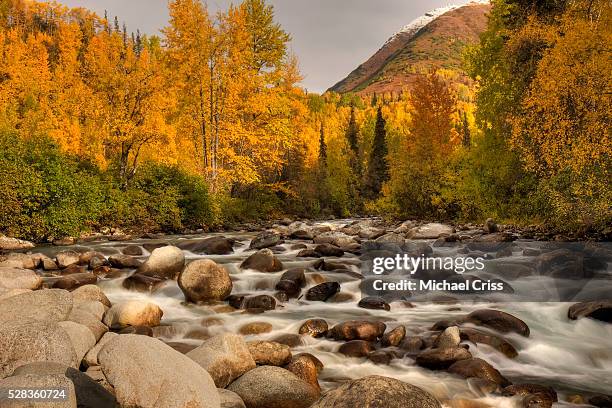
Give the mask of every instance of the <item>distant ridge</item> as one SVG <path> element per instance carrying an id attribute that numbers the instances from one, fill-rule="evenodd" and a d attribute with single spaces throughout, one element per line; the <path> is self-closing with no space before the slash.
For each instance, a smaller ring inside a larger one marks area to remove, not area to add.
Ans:
<path id="1" fill-rule="evenodd" d="M 411 85 L 420 73 L 432 68 L 445 68 L 461 71 L 461 53 L 465 45 L 477 42 L 480 34 L 486 29 L 487 15 L 491 7 L 488 0 L 480 0 L 463 5 L 451 5 L 433 10 L 409 23 L 394 35 L 372 56 L 329 90 L 340 93 L 354 92 L 364 94 L 381 93 L 391 91 L 398 92 Z"/>

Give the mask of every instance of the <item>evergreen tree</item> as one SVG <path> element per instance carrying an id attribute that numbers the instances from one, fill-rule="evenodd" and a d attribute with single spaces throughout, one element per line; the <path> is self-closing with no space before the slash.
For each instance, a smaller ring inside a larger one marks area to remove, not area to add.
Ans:
<path id="1" fill-rule="evenodd" d="M 373 144 L 370 157 L 364 192 L 366 197 L 373 199 L 377 198 L 381 191 L 384 183 L 389 180 L 389 166 L 387 160 L 388 149 L 386 139 L 386 122 L 382 113 L 382 107 L 378 106 Z"/>
<path id="2" fill-rule="evenodd" d="M 322 122 L 321 124 L 320 130 L 319 149 L 319 163 L 320 167 L 324 168 L 326 166 L 327 158 L 327 146 L 325 140 L 324 124 Z"/>
<path id="3" fill-rule="evenodd" d="M 114 19 L 114 31 L 118 33 L 120 32 L 120 28 L 119 21 L 117 16 L 115 16 Z"/>
<path id="4" fill-rule="evenodd" d="M 469 126 L 468 117 L 467 119 L 467 114 L 464 110 L 461 121 L 462 130 L 462 140 L 463 146 L 468 149 L 471 145 L 471 134 Z"/>
<path id="5" fill-rule="evenodd" d="M 355 156 L 358 156 L 358 139 L 359 129 L 357 123 L 356 124 L 355 110 L 354 106 L 351 106 L 350 117 L 348 127 L 346 133 L 346 137 L 350 148 Z"/>

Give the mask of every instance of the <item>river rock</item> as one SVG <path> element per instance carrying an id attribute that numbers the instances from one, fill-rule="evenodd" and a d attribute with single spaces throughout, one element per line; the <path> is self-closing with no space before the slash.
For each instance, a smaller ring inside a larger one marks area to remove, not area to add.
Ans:
<path id="1" fill-rule="evenodd" d="M 504 388 L 501 395 L 508 396 L 513 396 L 517 395 L 522 396 L 526 396 L 530 394 L 547 394 L 552 402 L 558 402 L 558 397 L 556 391 L 551 387 L 540 385 L 538 384 L 525 383 L 519 384 L 510 385 Z"/>
<path id="2" fill-rule="evenodd" d="M 275 289 L 286 293 L 288 297 L 297 297 L 300 293 L 302 288 L 306 285 L 306 281 L 305 272 L 303 268 L 295 268 L 287 271 L 282 275 L 278 283 L 276 284 Z"/>
<path id="3" fill-rule="evenodd" d="M 86 268 L 77 264 L 72 264 L 61 270 L 60 273 L 63 276 L 77 274 L 81 274 L 86 272 Z"/>
<path id="4" fill-rule="evenodd" d="M 318 234 L 313 240 L 315 244 L 331 244 L 337 247 L 342 248 L 347 247 L 353 244 L 358 243 L 353 237 L 341 232 L 335 231 L 331 231 Z"/>
<path id="5" fill-rule="evenodd" d="M 374 350 L 374 348 L 371 343 L 363 340 L 352 340 L 345 343 L 340 346 L 338 352 L 348 357 L 365 357 Z"/>
<path id="6" fill-rule="evenodd" d="M 102 290 L 102 289 L 95 285 L 85 285 L 76 289 L 72 292 L 72 296 L 75 303 L 89 301 L 95 301 L 99 302 L 105 306 L 110 307 L 111 303 Z"/>
<path id="7" fill-rule="evenodd" d="M 575 320 L 582 318 L 589 318 L 609 323 L 612 323 L 612 300 L 603 300 L 601 301 L 595 301 L 579 303 L 573 305 L 568 309 L 568 319 Z"/>
<path id="8" fill-rule="evenodd" d="M 516 317 L 502 311 L 487 309 L 481 309 L 468 314 L 465 320 L 476 325 L 480 325 L 488 327 L 503 333 L 514 332 L 526 337 L 530 336 L 530 330 L 526 323 Z"/>
<path id="9" fill-rule="evenodd" d="M 458 361 L 470 359 L 472 358 L 471 352 L 461 347 L 456 347 L 454 348 L 449 348 L 441 349 L 439 348 L 426 350 L 418 354 L 416 358 L 416 362 L 419 366 L 434 370 L 440 370 L 448 368 Z"/>
<path id="10" fill-rule="evenodd" d="M 71 294 L 65 290 L 57 289 L 48 289 L 28 292 L 5 299 L 0 301 L 0 324 L 13 320 L 27 320 L 57 322 L 66 320 L 72 309 L 73 305 L 73 300 Z"/>
<path id="11" fill-rule="evenodd" d="M 314 251 L 322 256 L 329 257 L 341 257 L 344 255 L 344 251 L 340 248 L 334 245 L 326 243 L 322 244 L 320 244 L 315 247 Z"/>
<path id="12" fill-rule="evenodd" d="M 72 274 L 61 277 L 53 283 L 52 287 L 56 289 L 74 290 L 75 289 L 85 285 L 91 285 L 97 283 L 97 277 L 95 274 L 88 272 L 84 272 L 80 273 Z"/>
<path id="13" fill-rule="evenodd" d="M 96 338 L 92 332 L 85 326 L 71 321 L 58 322 L 59 326 L 64 329 L 69 336 L 77 357 L 77 361 L 79 365 L 87 352 L 96 345 Z"/>
<path id="14" fill-rule="evenodd" d="M 303 323 L 299 330 L 299 334 L 312 336 L 316 338 L 318 337 L 322 337 L 326 335 L 328 330 L 328 325 L 326 321 L 322 319 L 310 319 Z"/>
<path id="15" fill-rule="evenodd" d="M 108 330 L 107 326 L 101 322 L 98 316 L 88 311 L 81 308 L 77 305 L 72 310 L 66 320 L 81 324 L 85 326 L 95 335 L 96 341 L 100 339 Z"/>
<path id="16" fill-rule="evenodd" d="M 374 341 L 382 336 L 386 329 L 386 325 L 382 322 L 358 321 L 347 321 L 336 325 L 330 330 L 328 332 L 327 336 L 332 338 L 335 340 L 342 340 L 346 341 L 353 340 L 359 340 Z"/>
<path id="17" fill-rule="evenodd" d="M 208 259 L 203 259 L 190 262 L 180 274 L 178 280 L 178 285 L 184 294 L 187 301 L 196 302 L 220 300 L 226 299 L 231 293 L 233 285 L 229 274 L 225 268 Z"/>
<path id="18" fill-rule="evenodd" d="M 319 258 L 323 256 L 318 252 L 317 252 L 313 249 L 303 249 L 296 254 L 296 257 L 301 258 Z"/>
<path id="19" fill-rule="evenodd" d="M 381 344 L 385 347 L 394 346 L 399 346 L 404 339 L 406 335 L 406 328 L 403 326 L 399 326 L 388 332 L 384 333 L 384 334 L 381 340 Z"/>
<path id="20" fill-rule="evenodd" d="M 113 305 L 106 313 L 102 322 L 107 326 L 114 329 L 119 328 L 123 328 L 129 326 L 158 326 L 163 315 L 163 311 L 156 304 L 141 300 L 131 300 Z"/>
<path id="21" fill-rule="evenodd" d="M 293 356 L 291 362 L 284 367 L 286 369 L 296 375 L 296 376 L 320 391 L 320 386 L 318 382 L 318 375 L 323 368 L 323 363 L 313 355 L 308 353 L 302 353 L 295 356 Z"/>
<path id="22" fill-rule="evenodd" d="M 52 322 L 25 320 L 21 319 L 0 324 L 0 378 L 8 377 L 17 367 L 36 361 L 49 361 L 67 365 L 74 368 L 78 367 L 77 356 L 68 333 L 58 323 Z"/>
<path id="23" fill-rule="evenodd" d="M 77 403 L 75 391 L 73 383 L 63 375 L 56 374 L 54 375 L 42 375 L 29 374 L 25 375 L 19 375 L 10 377 L 0 380 L 0 389 L 4 390 L 9 389 L 61 389 L 66 390 L 65 400 L 49 402 L 43 402 L 32 400 L 14 400 L 2 401 L 2 408 L 77 408 Z"/>
<path id="24" fill-rule="evenodd" d="M 130 256 L 115 254 L 117 255 L 112 255 L 107 259 L 112 267 L 120 269 L 135 269 L 139 268 L 142 264 L 142 262 L 136 258 Z"/>
<path id="25" fill-rule="evenodd" d="M 10 251 L 25 250 L 29 249 L 34 248 L 35 245 L 31 242 L 14 238 L 7 237 L 4 235 L 0 234 L 0 250 L 5 251 Z"/>
<path id="26" fill-rule="evenodd" d="M 271 332 L 273 328 L 272 324 L 265 322 L 254 322 L 243 325 L 239 329 L 239 333 L 243 335 L 254 335 L 263 334 Z"/>
<path id="27" fill-rule="evenodd" d="M 42 260 L 42 269 L 45 271 L 57 271 L 59 268 L 55 260 L 48 258 Z"/>
<path id="28" fill-rule="evenodd" d="M 90 314 L 96 317 L 97 320 L 101 321 L 108 307 L 97 301 L 90 301 L 84 300 L 86 301 L 75 301 L 71 314 L 76 311 L 82 311 Z"/>
<path id="29" fill-rule="evenodd" d="M 264 231 L 256 236 L 251 242 L 249 248 L 250 249 L 261 250 L 259 249 L 270 248 L 281 244 L 284 242 L 279 234 L 269 231 Z"/>
<path id="30" fill-rule="evenodd" d="M 0 256 L 0 268 L 7 268 L 28 269 L 33 270 L 37 269 L 42 261 L 43 255 L 39 254 L 35 255 L 19 253 L 11 253 L 5 256 Z"/>
<path id="31" fill-rule="evenodd" d="M 102 370 L 109 382 L 115 388 L 117 400 L 122 406 L 160 408 L 220 408 L 220 400 L 216 387 L 210 375 L 197 363 L 156 339 L 144 336 L 132 335 L 120 335 L 111 340 L 100 350 L 98 357 Z"/>
<path id="32" fill-rule="evenodd" d="M 134 256 L 141 256 L 143 255 L 143 251 L 141 247 L 137 245 L 129 245 L 122 249 L 122 253 L 125 255 Z"/>
<path id="33" fill-rule="evenodd" d="M 425 344 L 422 338 L 417 336 L 410 336 L 405 338 L 400 344 L 399 347 L 403 350 L 407 351 L 409 354 L 413 355 L 418 353 L 425 348 Z"/>
<path id="34" fill-rule="evenodd" d="M 290 238 L 298 240 L 312 240 L 314 237 L 312 233 L 306 230 L 301 229 L 291 232 L 290 237 Z"/>
<path id="35" fill-rule="evenodd" d="M 182 249 L 196 254 L 219 255 L 224 255 L 231 254 L 233 250 L 234 241 L 222 236 L 217 236 L 199 240 L 188 240 L 180 241 L 175 245 Z"/>
<path id="36" fill-rule="evenodd" d="M 25 293 L 28 293 L 32 291 L 28 289 L 9 289 L 0 287 L 0 301 L 4 300 L 5 299 Z"/>
<path id="37" fill-rule="evenodd" d="M 27 289 L 34 290 L 39 289 L 42 285 L 42 278 L 33 271 L 32 270 L 15 268 L 0 267 L 0 287 L 8 289 Z"/>
<path id="38" fill-rule="evenodd" d="M 306 299 L 310 301 L 326 301 L 340 291 L 340 284 L 337 282 L 324 282 L 309 289 L 306 294 Z"/>
<path id="39" fill-rule="evenodd" d="M 84 357 L 83 362 L 84 366 L 87 367 L 98 366 L 99 364 L 98 358 L 98 354 L 104 345 L 117 336 L 119 334 L 112 332 L 106 332 L 100 339 L 95 346 L 88 351 Z"/>
<path id="40" fill-rule="evenodd" d="M 231 391 L 224 389 L 220 388 L 218 389 L 220 400 L 220 408 L 246 408 L 246 407 L 242 399 L 239 395 Z"/>
<path id="41" fill-rule="evenodd" d="M 279 367 L 269 366 L 261 366 L 246 373 L 231 384 L 228 389 L 238 394 L 243 400 L 248 408 L 306 408 L 311 406 L 319 397 L 319 393 L 317 389 L 299 378 L 289 371 Z"/>
<path id="42" fill-rule="evenodd" d="M 261 272 L 277 272 L 283 270 L 283 265 L 273 253 L 270 249 L 263 249 L 251 255 L 239 265 L 241 269 L 250 269 L 255 270 Z"/>
<path id="43" fill-rule="evenodd" d="M 495 233 L 499 231 L 498 225 L 497 224 L 493 218 L 488 218 L 485 222 L 484 224 L 483 231 L 488 234 Z"/>
<path id="44" fill-rule="evenodd" d="M 181 272 L 185 264 L 185 257 L 183 252 L 180 248 L 173 246 L 165 246 L 153 250 L 150 257 L 138 268 L 138 273 L 148 276 L 170 279 L 175 279 L 177 275 Z"/>
<path id="45" fill-rule="evenodd" d="M 252 341 L 247 343 L 248 349 L 256 363 L 259 365 L 282 366 L 288 364 L 291 360 L 292 356 L 290 347 L 286 345 L 274 342 L 266 341 Z"/>
<path id="46" fill-rule="evenodd" d="M 91 270 L 95 267 L 103 265 L 107 265 L 109 264 L 105 257 L 102 253 L 95 251 L 87 251 L 79 255 L 79 264 L 89 266 Z M 92 262 L 95 260 L 97 262 Z"/>
<path id="47" fill-rule="evenodd" d="M 383 310 L 390 311 L 390 305 L 383 299 L 379 297 L 364 297 L 358 302 L 358 307 L 366 309 Z"/>
<path id="48" fill-rule="evenodd" d="M 589 398 L 589 403 L 594 406 L 600 408 L 608 408 L 612 407 L 612 396 L 608 395 L 604 395 L 598 394 L 600 395 L 595 395 Z"/>
<path id="49" fill-rule="evenodd" d="M 253 309 L 265 311 L 266 310 L 274 310 L 276 307 L 276 300 L 272 296 L 266 295 L 259 295 L 245 298 L 240 308 L 247 309 Z"/>
<path id="50" fill-rule="evenodd" d="M 437 223 L 430 223 L 413 229 L 407 236 L 412 239 L 435 239 L 439 238 L 444 235 L 450 235 L 454 233 L 454 228 L 448 225 Z"/>
<path id="51" fill-rule="evenodd" d="M 475 344 L 486 344 L 498 350 L 509 358 L 514 358 L 518 356 L 518 353 L 514 346 L 506 340 L 498 336 L 478 330 L 469 328 L 461 328 L 460 333 L 461 339 L 469 341 Z"/>
<path id="52" fill-rule="evenodd" d="M 35 375 L 62 375 L 71 381 L 74 386 L 76 397 L 76 401 L 78 408 L 119 408 L 118 404 L 114 395 L 107 390 L 88 375 L 76 369 L 61 364 L 49 362 L 37 362 L 22 366 L 16 369 L 12 376 Z M 38 407 L 43 405 L 35 405 Z"/>
<path id="53" fill-rule="evenodd" d="M 62 269 L 74 264 L 78 264 L 80 259 L 80 254 L 74 251 L 62 251 L 58 253 L 57 252 L 56 257 L 57 265 Z"/>
<path id="54" fill-rule="evenodd" d="M 468 358 L 457 361 L 448 368 L 448 372 L 459 375 L 465 378 L 478 378 L 494 382 L 502 387 L 508 387 L 511 383 L 506 378 L 501 375 L 501 373 L 487 362 L 479 358 Z"/>
<path id="55" fill-rule="evenodd" d="M 441 408 L 440 402 L 430 394 L 419 388 L 404 382 L 391 378 L 379 376 L 370 376 L 350 381 L 329 392 L 309 408 L 373 408 L 377 407 L 392 408 Z"/>
<path id="56" fill-rule="evenodd" d="M 458 347 L 461 341 L 460 330 L 458 326 L 452 326 L 445 329 L 438 337 L 435 342 L 435 347 L 443 349 L 446 348 L 454 348 Z"/>
<path id="57" fill-rule="evenodd" d="M 144 293 L 152 293 L 156 291 L 163 286 L 168 279 L 154 276 L 149 276 L 138 273 L 135 273 L 130 276 L 124 279 L 121 285 L 126 289 L 133 291 Z"/>

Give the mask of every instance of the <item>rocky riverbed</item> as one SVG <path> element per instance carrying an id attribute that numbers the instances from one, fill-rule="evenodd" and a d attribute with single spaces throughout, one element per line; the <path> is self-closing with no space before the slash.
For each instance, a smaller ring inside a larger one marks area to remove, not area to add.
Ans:
<path id="1" fill-rule="evenodd" d="M 283 222 L 261 231 L 242 231 L 114 240 L 63 241 L 63 246 L 38 246 L 4 238 L 5 253 L 0 258 L 0 390 L 12 387 L 56 386 L 68 388 L 70 399 L 53 407 L 134 407 L 179 408 L 424 407 L 493 407 L 612 406 L 612 301 L 603 294 L 598 302 L 508 302 L 488 302 L 478 298 L 467 301 L 451 295 L 427 302 L 392 300 L 362 295 L 364 249 L 388 244 L 420 250 L 483 255 L 518 292 L 531 282 L 529 272 L 513 276 L 505 270 L 524 271 L 543 263 L 563 266 L 546 279 L 567 279 L 569 252 L 541 249 L 531 235 L 488 222 L 483 226 L 455 226 L 407 222 L 391 226 L 375 219 L 322 222 Z M 593 290 L 612 273 L 612 252 L 605 246 L 588 244 L 582 248 L 598 255 L 587 272 L 596 278 Z"/>

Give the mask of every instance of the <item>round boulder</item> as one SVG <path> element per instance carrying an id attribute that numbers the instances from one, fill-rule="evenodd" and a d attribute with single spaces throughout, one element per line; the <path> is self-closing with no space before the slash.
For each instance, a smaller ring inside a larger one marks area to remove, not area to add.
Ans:
<path id="1" fill-rule="evenodd" d="M 208 259 L 202 259 L 190 263 L 180 274 L 178 280 L 178 285 L 183 292 L 187 300 L 193 302 L 223 300 L 230 295 L 233 285 L 229 274 L 225 268 Z"/>
<path id="2" fill-rule="evenodd" d="M 42 285 L 42 278 L 33 271 L 28 269 L 5 267 L 0 267 L 0 288 L 13 289 L 23 289 L 38 290 Z"/>
<path id="3" fill-rule="evenodd" d="M 131 300 L 113 305 L 104 315 L 103 323 L 107 326 L 114 329 L 123 328 L 129 326 L 158 326 L 163 315 L 163 311 L 156 304 L 140 300 Z"/>
<path id="4" fill-rule="evenodd" d="M 253 341 L 247 343 L 248 349 L 256 363 L 260 365 L 281 366 L 288 364 L 291 360 L 292 356 L 290 347 L 284 344 L 267 341 Z"/>
<path id="5" fill-rule="evenodd" d="M 13 320 L 23 320 L 46 321 L 57 322 L 67 320 L 73 306 L 73 300 L 71 294 L 67 291 L 60 289 L 50 289 L 23 293 L 18 295 L 7 298 L 0 301 L 0 324 Z"/>
<path id="6" fill-rule="evenodd" d="M 174 279 L 182 270 L 185 264 L 185 257 L 183 252 L 181 249 L 174 246 L 165 246 L 153 250 L 149 259 L 142 264 L 138 269 L 138 273 L 148 276 L 151 276 L 170 279 Z"/>
<path id="7" fill-rule="evenodd" d="M 505 312 L 491 309 L 483 309 L 472 312 L 464 319 L 471 323 L 488 327 L 503 333 L 514 332 L 526 337 L 530 336 L 530 330 L 526 323 L 519 319 Z"/>
<path id="8" fill-rule="evenodd" d="M 379 376 L 369 376 L 356 380 L 350 381 L 339 387 L 329 392 L 323 397 L 312 405 L 311 408 L 376 408 L 380 407 L 391 408 L 405 408 L 409 407 L 428 408 L 441 408 L 440 402 L 430 394 L 419 388 L 404 382 L 395 379 Z"/>
<path id="9" fill-rule="evenodd" d="M 578 303 L 571 306 L 568 312 L 569 319 L 574 320 L 582 318 L 589 318 L 609 323 L 612 323 L 612 300 L 604 300 L 600 301 L 597 301 Z"/>
<path id="10" fill-rule="evenodd" d="M 250 269 L 255 270 L 261 272 L 278 272 L 283 269 L 283 265 L 273 253 L 270 249 L 263 249 L 251 255 L 239 265 L 241 269 Z"/>
<path id="11" fill-rule="evenodd" d="M 511 383 L 506 378 L 501 375 L 499 371 L 492 366 L 486 361 L 479 358 L 470 358 L 457 361 L 448 368 L 448 372 L 459 375 L 465 378 L 479 378 L 493 382 L 503 387 L 508 387 Z"/>

